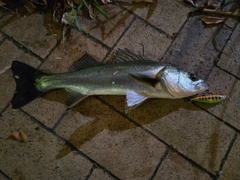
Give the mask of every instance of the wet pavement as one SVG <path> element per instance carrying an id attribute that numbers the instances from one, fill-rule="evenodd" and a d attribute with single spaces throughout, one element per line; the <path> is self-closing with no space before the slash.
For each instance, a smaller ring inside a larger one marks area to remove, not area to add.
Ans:
<path id="1" fill-rule="evenodd" d="M 0 179 L 100 179 L 143 179 L 219 179 L 223 180 L 240 179 L 240 112 L 239 108 L 240 100 L 240 25 L 236 18 L 226 18 L 224 24 L 214 25 L 204 25 L 199 14 L 189 18 L 187 14 L 193 9 L 189 6 L 184 6 L 177 1 L 165 1 L 161 0 L 151 4 L 130 4 L 124 3 L 120 6 L 110 5 L 104 7 L 115 26 L 101 17 L 98 21 L 79 18 L 80 29 L 72 29 L 67 40 L 63 44 L 58 40 L 59 32 L 55 32 L 50 14 L 35 14 L 25 17 L 20 17 L 7 13 L 0 13 L 0 145 Z M 2 71 L 11 66 L 12 61 L 17 60 L 31 65 L 47 73 L 57 73 L 69 71 L 72 63 L 80 58 L 86 52 L 99 61 L 104 62 L 109 60 L 112 52 L 119 48 L 127 48 L 134 52 L 156 61 L 166 62 L 196 74 L 206 79 L 210 87 L 206 94 L 225 94 L 228 98 L 223 103 L 211 106 L 203 104 L 193 104 L 185 99 L 174 100 L 162 99 L 150 99 L 128 114 L 124 114 L 125 102 L 125 96 L 92 96 L 85 99 L 71 109 L 66 110 L 67 96 L 64 90 L 54 90 L 37 99 L 18 110 L 12 110 L 10 102 L 15 89 L 15 84 L 11 70 Z M 24 143 L 8 138 L 12 133 L 21 130 L 28 136 L 29 142 Z"/>

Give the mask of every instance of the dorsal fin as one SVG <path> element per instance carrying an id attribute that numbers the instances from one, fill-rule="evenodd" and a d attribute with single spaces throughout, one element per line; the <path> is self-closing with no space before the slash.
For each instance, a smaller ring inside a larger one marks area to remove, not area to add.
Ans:
<path id="1" fill-rule="evenodd" d="M 115 53 L 115 61 L 116 63 L 120 62 L 133 61 L 139 61 L 146 60 L 143 56 L 139 55 L 136 54 L 127 49 L 121 50 L 123 49 L 118 49 Z"/>
<path id="2" fill-rule="evenodd" d="M 74 63 L 71 68 L 71 71 L 74 71 L 90 67 L 95 66 L 101 64 L 101 63 L 97 61 L 92 57 L 86 53 Z"/>

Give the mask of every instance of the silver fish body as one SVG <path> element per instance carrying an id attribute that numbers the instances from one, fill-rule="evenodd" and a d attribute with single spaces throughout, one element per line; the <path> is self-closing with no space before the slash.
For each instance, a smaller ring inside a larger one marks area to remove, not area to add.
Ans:
<path id="1" fill-rule="evenodd" d="M 84 98 L 91 95 L 127 95 L 127 106 L 132 107 L 138 105 L 148 98 L 165 98 L 174 99 L 187 97 L 205 91 L 208 87 L 204 80 L 200 79 L 189 73 L 178 69 L 169 65 L 159 63 L 154 61 L 146 60 L 139 56 L 125 50 L 119 50 L 116 54 L 117 63 L 107 64 L 98 64 L 89 56 L 85 57 L 85 59 L 80 59 L 80 64 L 75 65 L 77 70 L 66 73 L 49 75 L 45 74 L 36 77 L 34 84 L 38 92 L 46 92 L 52 89 L 64 88 L 70 93 L 70 100 L 69 107 L 73 106 Z"/>

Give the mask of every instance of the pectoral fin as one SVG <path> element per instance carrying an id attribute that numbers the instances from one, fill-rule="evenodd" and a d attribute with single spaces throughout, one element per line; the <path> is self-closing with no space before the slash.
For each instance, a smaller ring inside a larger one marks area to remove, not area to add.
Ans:
<path id="1" fill-rule="evenodd" d="M 135 92 L 131 91 L 128 91 L 126 95 L 126 103 L 125 112 L 126 114 L 137 107 L 138 106 L 147 99 L 147 97 L 139 94 Z"/>
<path id="2" fill-rule="evenodd" d="M 67 108 L 71 108 L 72 107 L 82 100 L 88 96 L 83 94 L 82 94 L 78 92 L 73 91 L 68 89 L 65 90 L 68 92 L 68 98 L 69 98 L 67 106 L 69 107 Z"/>
<path id="3" fill-rule="evenodd" d="M 159 80 L 157 79 L 148 77 L 143 75 L 139 75 L 129 74 L 129 77 L 134 80 L 138 83 L 148 86 L 155 87 L 158 82 L 159 84 Z"/>

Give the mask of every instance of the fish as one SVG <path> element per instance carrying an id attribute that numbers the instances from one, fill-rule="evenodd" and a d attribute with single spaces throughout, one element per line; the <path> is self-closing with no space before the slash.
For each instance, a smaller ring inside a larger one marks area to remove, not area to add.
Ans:
<path id="1" fill-rule="evenodd" d="M 219 95 L 218 94 L 214 95 L 200 96 L 199 96 L 192 99 L 190 100 L 193 101 L 203 103 L 212 104 L 219 103 L 223 101 L 225 99 L 226 99 L 227 96 L 225 95 Z"/>
<path id="2" fill-rule="evenodd" d="M 67 107 L 71 108 L 85 98 L 92 95 L 126 95 L 126 106 L 125 111 L 126 113 L 133 109 L 149 98 L 158 98 L 177 99 L 192 96 L 205 91 L 208 87 L 207 83 L 193 74 L 179 69 L 179 68 L 166 64 L 150 60 L 140 55 L 134 53 L 127 49 L 119 49 L 115 51 L 115 62 L 104 64 L 97 61 L 86 53 L 78 60 L 74 63 L 70 72 L 55 74 L 48 74 L 34 68 L 24 63 L 17 61 L 13 61 L 11 67 L 16 84 L 16 89 L 11 102 L 13 109 L 18 109 L 29 103 L 43 94 L 53 89 L 63 88 L 67 91 L 69 98 Z"/>

